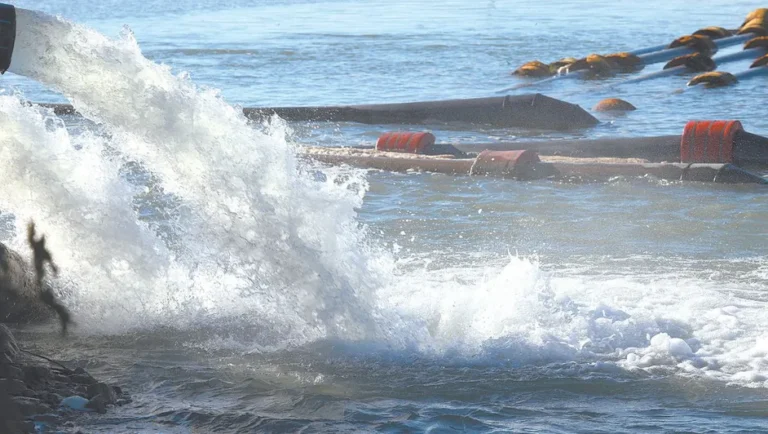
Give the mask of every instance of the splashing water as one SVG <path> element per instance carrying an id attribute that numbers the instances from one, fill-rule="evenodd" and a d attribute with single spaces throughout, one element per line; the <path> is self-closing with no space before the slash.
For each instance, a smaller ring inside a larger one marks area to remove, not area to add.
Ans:
<path id="1" fill-rule="evenodd" d="M 395 279 L 390 257 L 371 247 L 355 219 L 367 183 L 360 174 L 324 169 L 314 180 L 285 138 L 288 129 L 280 121 L 250 126 L 238 108 L 227 105 L 214 90 L 201 88 L 144 58 L 128 30 L 116 40 L 58 18 L 19 9 L 17 41 L 11 71 L 39 80 L 68 96 L 79 112 L 99 124 L 108 134 L 85 133 L 73 137 L 49 112 L 26 106 L 13 96 L 0 96 L 0 128 L 3 145 L 1 163 L 13 193 L 2 198 L 1 206 L 14 212 L 19 220 L 34 217 L 51 236 L 51 246 L 68 275 L 66 281 L 67 300 L 90 331 L 116 332 L 143 327 L 170 326 L 181 328 L 215 322 L 253 326 L 261 343 L 271 340 L 296 345 L 328 338 L 382 342 L 385 351 L 408 348 L 424 355 L 485 363 L 523 364 L 575 361 L 613 369 L 658 369 L 765 387 L 768 376 L 766 322 L 759 303 L 729 298 L 715 283 L 657 278 L 556 278 L 541 270 L 536 262 L 513 257 L 503 266 L 408 271 Z M 153 227 L 136 218 L 133 199 L 138 188 L 120 175 L 126 161 L 136 161 L 156 178 L 162 189 L 179 200 L 170 220 L 174 243 L 166 243 Z"/>
<path id="2" fill-rule="evenodd" d="M 263 317 L 265 322 L 285 321 L 293 315 L 291 332 L 310 339 L 339 333 L 352 338 L 375 334 L 369 290 L 379 284 L 378 265 L 362 241 L 363 236 L 354 219 L 362 195 L 349 191 L 351 187 L 364 188 L 364 181 L 356 177 L 326 177 L 324 183 L 309 179 L 294 152 L 285 139 L 285 127 L 278 122 L 258 130 L 250 126 L 240 111 L 222 101 L 214 90 L 200 89 L 184 77 L 176 77 L 167 69 L 144 58 L 130 32 L 125 31 L 119 40 L 111 40 L 94 31 L 45 14 L 19 9 L 17 41 L 11 71 L 40 81 L 66 94 L 83 115 L 103 125 L 111 137 L 110 144 L 125 158 L 136 161 L 159 178 L 163 190 L 178 197 L 182 204 L 173 225 L 178 248 L 172 252 L 176 269 L 171 278 L 150 282 L 138 276 L 133 281 L 137 295 L 158 290 L 174 300 L 182 294 L 192 295 L 181 303 L 206 315 Z M 101 254 L 123 264 L 129 280 L 132 270 L 159 266 L 153 257 L 122 257 L 109 250 L 109 244 L 120 241 L 109 235 Z M 98 291 L 119 293 L 125 290 L 118 284 Z M 144 311 L 147 306 L 128 308 Z M 71 254 L 67 249 L 59 257 Z"/>

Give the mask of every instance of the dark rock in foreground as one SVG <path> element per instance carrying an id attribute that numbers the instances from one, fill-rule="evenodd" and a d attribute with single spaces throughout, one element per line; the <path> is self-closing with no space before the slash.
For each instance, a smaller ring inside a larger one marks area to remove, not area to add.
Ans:
<path id="1" fill-rule="evenodd" d="M 103 413 L 111 406 L 130 402 L 130 398 L 119 388 L 98 381 L 81 368 L 72 370 L 59 366 L 52 366 L 27 356 L 19 347 L 8 328 L 0 323 L 0 434 L 10 434 L 35 432 L 34 423 L 45 424 L 53 430 L 64 421 L 72 418 L 84 411 Z M 70 408 L 62 403 L 83 403 L 82 407 Z"/>

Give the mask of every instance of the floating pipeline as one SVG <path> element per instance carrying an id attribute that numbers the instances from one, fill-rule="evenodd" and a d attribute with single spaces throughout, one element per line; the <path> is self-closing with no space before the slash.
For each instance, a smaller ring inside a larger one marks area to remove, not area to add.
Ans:
<path id="1" fill-rule="evenodd" d="M 538 154 L 529 150 L 507 151 L 483 151 L 474 158 L 457 158 L 451 155 L 438 156 L 384 152 L 368 149 L 303 148 L 303 155 L 312 160 L 335 165 L 347 165 L 364 168 L 398 172 L 420 171 L 453 175 L 463 175 L 522 180 L 552 179 L 557 180 L 598 181 L 620 176 L 629 177 L 653 176 L 660 179 L 733 184 L 768 184 L 765 179 L 729 163 L 651 163 L 629 159 L 614 159 L 598 158 L 594 159 L 551 157 L 541 160 Z"/>
<path id="2" fill-rule="evenodd" d="M 436 144 L 432 134 L 403 132 L 383 134 L 377 143 L 376 150 L 381 151 L 417 154 L 465 157 L 478 154 L 485 150 L 494 151 L 517 151 L 526 150 L 535 152 L 541 155 L 574 158 L 633 158 L 651 162 L 718 163 L 732 163 L 740 165 L 768 168 L 768 138 L 745 131 L 739 121 L 691 121 L 686 124 L 681 134 L 649 137 L 522 141 L 472 144 Z M 418 140 L 424 141 L 419 148 L 388 145 L 392 142 L 405 142 L 417 140 L 412 135 L 428 135 L 428 137 L 418 136 Z M 373 148 L 358 147 L 344 149 L 357 150 L 369 150 Z M 691 136 L 692 127 L 695 134 Z"/>
<path id="3" fill-rule="evenodd" d="M 768 54 L 768 37 L 764 36 L 760 36 L 751 39 L 746 42 L 742 51 L 738 52 L 711 58 L 700 53 L 690 54 L 673 59 L 664 66 L 663 70 L 626 80 L 616 84 L 612 87 L 628 84 L 636 83 L 648 80 L 673 75 L 680 75 L 693 72 L 709 72 L 725 64 L 741 60 L 757 58 Z"/>
<path id="4" fill-rule="evenodd" d="M 754 37 L 768 35 L 768 9 L 758 9 L 749 13 L 735 35 L 730 31 L 720 27 L 707 27 L 676 39 L 669 44 L 654 46 L 627 52 L 611 54 L 603 56 L 594 54 L 581 59 L 568 58 L 549 64 L 538 61 L 528 62 L 513 72 L 513 75 L 532 77 L 550 77 L 529 83 L 522 83 L 499 90 L 495 93 L 502 93 L 565 78 L 591 78 L 611 76 L 618 72 L 633 72 L 653 63 L 666 62 L 678 57 L 698 53 L 709 57 L 719 49 L 745 42 Z"/>
<path id="5" fill-rule="evenodd" d="M 768 138 L 746 132 L 738 120 L 724 121 L 688 121 L 681 136 L 584 140 L 565 140 L 484 144 L 436 144 L 433 134 L 420 132 L 388 132 L 380 137 L 375 148 L 329 148 L 307 147 L 302 149 L 303 155 L 314 160 L 330 164 L 346 164 L 359 167 L 401 172 L 420 171 L 457 175 L 486 176 L 527 180 L 546 178 L 592 180 L 605 179 L 617 176 L 637 177 L 649 175 L 664 179 L 727 183 L 767 183 L 766 179 L 738 167 L 734 162 L 760 165 L 768 168 Z"/>
<path id="6" fill-rule="evenodd" d="M 638 71 L 649 65 L 664 62 L 671 62 L 672 66 L 684 59 L 688 56 L 697 59 L 708 58 L 719 49 L 738 44 L 752 38 L 752 34 L 744 34 L 713 41 L 705 36 L 685 36 L 683 40 L 687 45 L 679 45 L 659 51 L 638 55 L 630 53 L 616 53 L 603 56 L 601 55 L 593 54 L 561 67 L 557 72 L 558 75 L 527 83 L 520 83 L 496 91 L 496 93 L 503 93 L 514 90 L 536 86 L 557 80 L 570 79 L 582 79 L 610 77 L 618 73 L 626 73 Z M 533 69 L 532 61 L 515 71 Z M 704 61 L 704 66 L 713 63 Z M 696 63 L 688 62 L 693 67 Z M 535 77 L 544 75 L 528 75 Z M 676 41 L 683 39 L 679 37 Z"/>
<path id="7" fill-rule="evenodd" d="M 748 69 L 740 72 L 732 73 L 721 71 L 713 71 L 701 74 L 694 77 L 686 84 L 688 88 L 700 85 L 705 88 L 714 88 L 730 86 L 754 77 L 761 77 L 768 76 L 768 55 L 764 55 L 753 62 Z"/>
<path id="8" fill-rule="evenodd" d="M 317 107 L 244 108 L 243 112 L 249 119 L 259 120 L 275 114 L 288 121 L 301 121 L 354 122 L 366 124 L 417 124 L 458 122 L 503 127 L 549 130 L 565 130 L 591 127 L 599 123 L 597 119 L 577 105 L 552 98 L 538 94 L 421 102 L 365 105 Z M 75 114 L 71 105 L 61 104 L 39 104 L 45 107 L 53 108 L 56 114 Z"/>

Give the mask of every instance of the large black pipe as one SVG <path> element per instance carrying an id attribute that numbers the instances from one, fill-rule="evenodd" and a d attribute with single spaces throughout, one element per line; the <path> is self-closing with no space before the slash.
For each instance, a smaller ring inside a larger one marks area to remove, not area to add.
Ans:
<path id="1" fill-rule="evenodd" d="M 367 124 L 419 124 L 453 122 L 469 123 L 499 127 L 512 127 L 549 130 L 564 130 L 591 127 L 600 122 L 579 106 L 538 94 L 405 103 L 320 107 L 243 108 L 244 113 L 249 119 L 256 120 L 275 114 L 288 121 L 310 121 L 355 122 Z M 57 114 L 73 114 L 74 110 L 71 105 L 55 104 L 40 104 L 54 109 Z"/>
<path id="2" fill-rule="evenodd" d="M 680 161 L 680 146 L 681 136 L 664 136 L 644 138 L 616 138 L 582 139 L 507 142 L 472 144 L 455 144 L 449 145 L 461 152 L 468 153 L 478 153 L 484 150 L 530 150 L 542 155 L 566 156 L 571 157 L 587 157 L 640 158 L 652 161 Z M 450 153 L 445 149 L 441 149 L 441 145 L 434 145 L 436 153 Z"/>
<path id="3" fill-rule="evenodd" d="M 497 127 L 515 127 L 537 129 L 562 130 L 595 126 L 599 121 L 579 106 L 538 94 L 421 102 L 327 107 L 247 108 L 243 111 L 250 118 L 258 118 L 275 113 L 286 120 L 309 121 L 357 122 L 367 124 L 423 124 L 437 122 L 457 122 L 487 125 Z"/>
<path id="4" fill-rule="evenodd" d="M 651 175 L 662 179 L 722 183 L 747 183 L 766 184 L 765 179 L 731 164 L 645 163 L 612 163 L 592 162 L 588 160 L 583 162 L 578 161 L 566 162 L 551 162 L 543 161 L 518 163 L 516 170 L 500 170 L 492 166 L 482 170 L 483 176 L 502 178 L 513 178 L 527 180 L 544 178 L 563 179 L 594 180 L 606 179 L 617 176 L 637 177 Z M 482 158 L 410 158 L 372 154 L 366 155 L 353 155 L 341 153 L 313 153 L 304 154 L 308 158 L 328 164 L 345 164 L 358 167 L 400 172 L 407 172 L 415 170 L 456 175 L 473 175 L 473 170 Z"/>
<path id="5" fill-rule="evenodd" d="M 627 158 L 640 158 L 656 162 L 669 162 L 680 161 L 681 155 L 680 147 L 681 143 L 681 135 L 668 135 L 655 137 L 583 139 L 504 142 L 471 144 L 437 144 L 432 146 L 431 154 L 473 154 L 488 150 L 500 151 L 525 150 L 534 151 L 541 155 L 561 156 L 591 158 L 598 157 Z M 733 160 L 735 164 L 750 166 L 758 165 L 763 166 L 768 165 L 768 138 L 744 131 L 737 131 L 734 136 Z"/>
<path id="6" fill-rule="evenodd" d="M 0 74 L 4 74 L 10 66 L 12 56 L 15 43 L 16 33 L 16 15 L 15 8 L 11 5 L 0 3 Z"/>

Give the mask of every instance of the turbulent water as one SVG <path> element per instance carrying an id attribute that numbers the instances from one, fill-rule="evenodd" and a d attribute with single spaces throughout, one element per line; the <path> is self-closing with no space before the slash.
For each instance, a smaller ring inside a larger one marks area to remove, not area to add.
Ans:
<path id="1" fill-rule="evenodd" d="M 247 2 L 55 2 L 19 1 L 17 45 L 10 71 L 0 82 L 0 163 L 6 187 L 0 196 L 5 242 L 22 249 L 25 221 L 35 219 L 63 272 L 56 287 L 78 323 L 70 339 L 58 340 L 52 325 L 18 331 L 39 350 L 124 387 L 135 401 L 104 416 L 84 416 L 75 422 L 85 432 L 358 432 L 362 431 L 633 432 L 768 432 L 768 262 L 762 238 L 768 235 L 768 212 L 764 188 L 618 179 L 603 183 L 514 182 L 419 174 L 403 175 L 319 166 L 295 157 L 296 146 L 370 144 L 384 127 L 341 124 L 286 123 L 277 118 L 250 124 L 233 104 L 264 106 L 383 102 L 487 95 L 514 82 L 508 71 L 533 57 L 545 60 L 659 44 L 706 25 L 737 26 L 758 3 L 718 2 L 696 7 L 684 2 L 654 2 L 643 12 L 632 2 L 553 3 L 448 1 L 434 6 L 419 2 L 284 1 L 255 6 Z M 768 123 L 758 108 L 766 95 L 759 78 L 725 90 L 679 92 L 686 79 L 671 77 L 648 84 L 609 89 L 596 82 L 551 84 L 540 91 L 589 107 L 604 96 L 622 96 L 640 108 L 627 116 L 607 117 L 595 129 L 568 133 L 483 129 L 452 125 L 428 125 L 443 141 L 524 137 L 674 134 L 688 118 L 740 118 L 749 131 L 766 134 Z M 84 117 L 60 117 L 27 101 L 70 101 Z M 733 72 L 746 68 L 747 61 L 728 64 Z"/>

